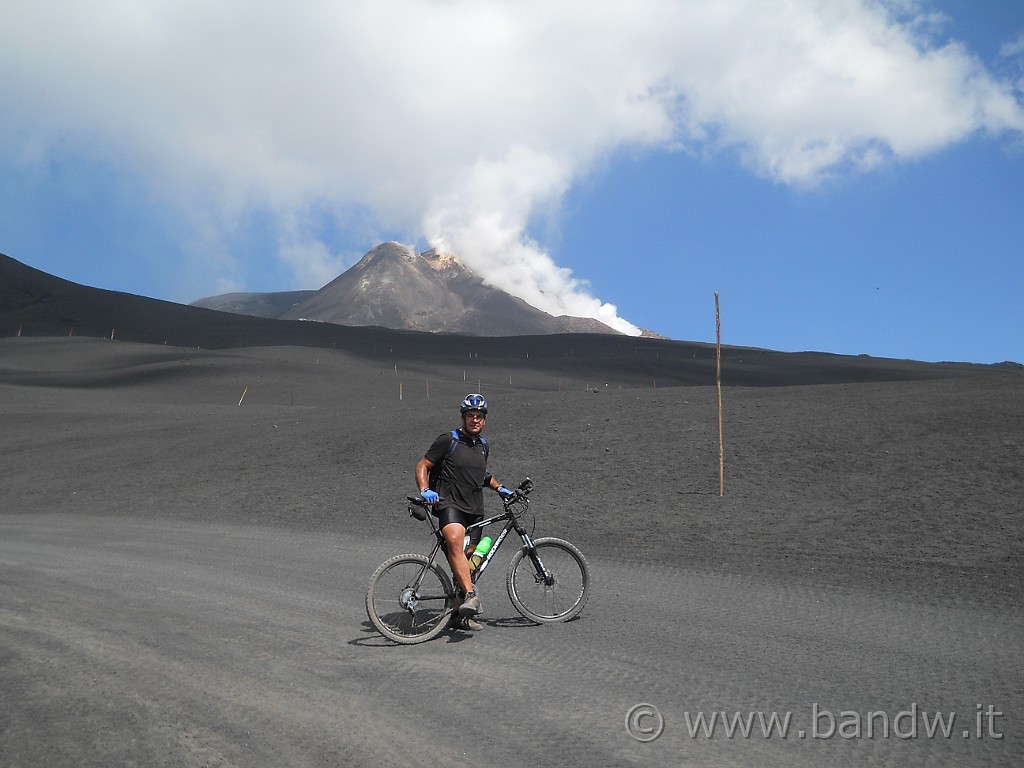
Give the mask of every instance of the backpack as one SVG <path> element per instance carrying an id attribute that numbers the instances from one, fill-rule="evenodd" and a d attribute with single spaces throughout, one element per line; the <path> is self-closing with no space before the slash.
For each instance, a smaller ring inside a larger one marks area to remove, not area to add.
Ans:
<path id="1" fill-rule="evenodd" d="M 428 475 L 428 487 L 433 490 L 436 490 L 436 482 L 440 475 L 442 469 L 454 452 L 459 442 L 459 434 L 457 429 L 453 429 L 450 433 L 452 438 L 448 448 L 442 460 L 435 465 Z M 489 456 L 489 446 L 485 438 L 481 436 L 478 438 L 483 446 L 485 461 L 486 462 Z"/>

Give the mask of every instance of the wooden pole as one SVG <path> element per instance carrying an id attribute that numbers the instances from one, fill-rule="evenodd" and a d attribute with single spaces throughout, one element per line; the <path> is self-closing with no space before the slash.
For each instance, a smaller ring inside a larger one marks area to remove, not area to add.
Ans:
<path id="1" fill-rule="evenodd" d="M 724 497 L 724 440 L 722 406 L 721 371 L 721 333 L 719 294 L 716 290 L 715 294 L 716 326 L 716 379 L 718 410 L 719 448 L 719 495 Z"/>

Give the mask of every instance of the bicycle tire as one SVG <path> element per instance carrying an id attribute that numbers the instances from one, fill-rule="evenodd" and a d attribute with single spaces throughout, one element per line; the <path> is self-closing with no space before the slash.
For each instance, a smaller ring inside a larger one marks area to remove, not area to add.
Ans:
<path id="1" fill-rule="evenodd" d="M 397 643 L 410 644 L 425 642 L 441 632 L 450 616 L 454 590 L 448 574 L 435 562 L 430 562 L 426 556 L 417 554 L 406 554 L 393 557 L 381 564 L 371 576 L 366 595 L 366 610 L 371 623 L 385 637 Z M 418 590 L 412 592 L 410 586 L 429 565 Z"/>
<path id="2" fill-rule="evenodd" d="M 535 540 L 539 559 L 552 574 L 555 582 L 547 584 L 536 568 L 525 547 L 519 550 L 513 557 L 509 565 L 506 577 L 506 587 L 513 606 L 526 618 L 541 624 L 564 622 L 578 615 L 585 605 L 589 596 L 590 573 L 589 564 L 579 549 L 569 542 L 558 538 L 546 537 Z"/>

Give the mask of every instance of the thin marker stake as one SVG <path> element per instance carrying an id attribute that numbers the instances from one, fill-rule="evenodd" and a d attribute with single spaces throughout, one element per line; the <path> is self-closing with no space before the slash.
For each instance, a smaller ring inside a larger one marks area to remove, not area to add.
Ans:
<path id="1" fill-rule="evenodd" d="M 716 321 L 716 378 L 718 409 L 719 447 L 719 495 L 724 497 L 724 440 L 722 406 L 721 373 L 721 334 L 719 294 L 716 290 L 715 295 Z"/>

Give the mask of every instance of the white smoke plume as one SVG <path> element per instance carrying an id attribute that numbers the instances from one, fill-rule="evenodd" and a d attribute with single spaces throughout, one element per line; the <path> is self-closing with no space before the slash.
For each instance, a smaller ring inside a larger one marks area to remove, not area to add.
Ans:
<path id="1" fill-rule="evenodd" d="M 225 240 L 244 217 L 260 211 L 279 220 L 280 257 L 303 281 L 331 279 L 357 254 L 331 253 L 324 221 L 340 230 L 365 233 L 367 251 L 377 235 L 428 242 L 456 253 L 485 279 L 551 313 L 595 316 L 628 332 L 634 330 L 529 236 L 529 221 L 555 211 L 567 190 L 617 149 L 635 147 L 699 153 L 733 152 L 751 171 L 784 184 L 810 186 L 833 174 L 863 171 L 940 149 L 975 133 L 1024 132 L 1024 110 L 1014 83 L 999 80 L 961 44 L 941 38 L 945 21 L 922 0 L 633 0 L 310 0 L 297 4 L 260 0 L 210 3 L 198 0 L 44 0 L 7 5 L 0 12 L 0 150 L 9 162 L 39 163 L 67 151 L 89 151 L 151 181 L 157 197 L 172 198 L 199 229 L 220 220 Z M 208 261 L 227 273 L 244 268 L 238 255 Z"/>

